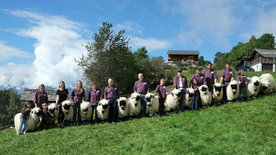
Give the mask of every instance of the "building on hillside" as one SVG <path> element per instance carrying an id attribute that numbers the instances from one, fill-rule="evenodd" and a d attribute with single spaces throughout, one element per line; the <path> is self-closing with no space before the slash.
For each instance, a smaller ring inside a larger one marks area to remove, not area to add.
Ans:
<path id="1" fill-rule="evenodd" d="M 168 64 L 173 64 L 180 63 L 180 62 L 187 66 L 191 65 L 196 66 L 198 66 L 198 63 L 199 51 L 187 50 L 169 50 L 167 51 L 168 57 Z"/>
<path id="2" fill-rule="evenodd" d="M 269 49 L 271 50 L 265 49 L 254 49 L 251 55 L 252 56 L 247 57 L 243 57 L 241 64 L 244 66 L 249 66 L 255 70 L 256 71 L 270 71 L 275 72 L 276 70 L 276 49 Z"/>
<path id="3" fill-rule="evenodd" d="M 37 91 L 37 89 L 24 89 L 24 90 L 21 95 L 20 100 L 21 102 L 25 102 L 27 101 L 33 103 L 35 91 Z M 56 99 L 56 90 L 46 90 L 46 92 L 48 96 L 48 102 L 51 103 L 55 103 Z"/>

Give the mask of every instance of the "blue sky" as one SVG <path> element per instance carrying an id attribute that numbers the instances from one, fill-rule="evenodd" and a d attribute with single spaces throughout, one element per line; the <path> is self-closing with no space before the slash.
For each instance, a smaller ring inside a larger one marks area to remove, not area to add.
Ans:
<path id="1" fill-rule="evenodd" d="M 71 87 L 75 86 L 75 81 L 83 78 L 81 72 L 76 66 L 73 59 L 78 57 L 86 51 L 81 45 L 87 42 L 91 42 L 92 34 L 97 31 L 102 22 L 106 21 L 112 23 L 115 31 L 125 29 L 126 34 L 130 39 L 130 45 L 133 51 L 140 47 L 145 46 L 148 50 L 150 56 L 163 56 L 166 61 L 167 57 L 166 53 L 168 49 L 180 50 L 199 50 L 201 55 L 207 60 L 213 61 L 216 51 L 228 52 L 239 42 L 247 42 L 252 35 L 259 37 L 264 33 L 276 33 L 276 1 L 254 0 L 196 0 L 192 1 L 186 0 L 103 0 L 94 1 L 86 0 L 69 1 L 61 0 L 57 1 L 51 0 L 44 1 L 26 0 L 10 0 L 1 3 L 0 8 L 0 86 L 4 86 L 36 88 L 40 83 L 44 83 L 49 86 L 56 87 L 59 81 L 63 80 Z"/>

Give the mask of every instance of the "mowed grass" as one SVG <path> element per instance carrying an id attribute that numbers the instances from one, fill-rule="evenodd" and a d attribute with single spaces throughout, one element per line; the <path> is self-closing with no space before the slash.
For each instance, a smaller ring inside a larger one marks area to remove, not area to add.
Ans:
<path id="1" fill-rule="evenodd" d="M 241 103 L 228 104 L 217 107 L 213 107 L 196 111 L 187 111 L 177 114 L 173 114 L 169 116 L 138 119 L 131 120 L 114 124 L 107 123 L 95 125 L 84 125 L 76 127 L 72 126 L 61 129 L 57 128 L 30 133 L 18 137 L 13 129 L 5 132 L 0 132 L 0 154 L 161 154 L 251 154 L 275 154 L 276 150 L 276 96 L 272 95 Z"/>

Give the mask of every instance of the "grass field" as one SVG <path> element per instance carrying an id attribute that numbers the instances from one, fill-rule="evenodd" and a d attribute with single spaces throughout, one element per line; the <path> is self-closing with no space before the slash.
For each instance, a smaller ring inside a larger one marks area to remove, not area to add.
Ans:
<path id="1" fill-rule="evenodd" d="M 76 127 L 73 126 L 62 129 L 56 128 L 25 134 L 27 135 L 17 136 L 14 130 L 4 131 L 0 132 L 0 154 L 69 154 L 89 154 L 93 153 L 98 154 L 157 154 L 161 153 L 170 154 L 187 154 L 185 153 L 196 154 L 200 153 L 207 154 L 275 154 L 276 150 L 276 96 L 266 96 L 266 97 L 240 103 L 228 104 L 217 107 L 196 111 L 187 111 L 177 114 L 173 114 L 169 116 L 138 119 L 112 124 L 84 125 Z"/>

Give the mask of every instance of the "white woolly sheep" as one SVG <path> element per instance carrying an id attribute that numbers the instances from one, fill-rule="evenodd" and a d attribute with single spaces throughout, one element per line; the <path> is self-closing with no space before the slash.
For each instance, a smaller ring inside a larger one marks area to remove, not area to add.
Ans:
<path id="1" fill-rule="evenodd" d="M 185 93 L 185 98 L 184 107 L 187 108 L 191 108 L 192 103 L 195 95 L 195 90 L 192 88 L 187 88 L 186 95 Z"/>
<path id="2" fill-rule="evenodd" d="M 147 107 L 146 109 L 146 113 L 151 117 L 157 113 L 158 113 L 159 107 L 159 100 L 157 96 L 153 96 L 155 95 L 151 93 L 147 93 L 145 97 L 146 99 L 146 103 Z"/>
<path id="3" fill-rule="evenodd" d="M 212 102 L 212 96 L 207 85 L 203 85 L 199 87 L 200 96 L 201 102 L 203 108 L 206 108 L 210 106 Z"/>
<path id="4" fill-rule="evenodd" d="M 32 109 L 30 113 L 29 118 L 27 121 L 27 127 L 24 133 L 24 134 L 28 131 L 33 131 L 39 127 L 42 121 L 42 115 L 43 113 L 41 109 L 36 107 L 37 108 Z M 17 134 L 19 134 L 20 121 L 21 114 L 23 113 L 17 113 L 14 117 L 14 123 L 15 129 Z"/>
<path id="5" fill-rule="evenodd" d="M 55 124 L 55 122 L 58 118 L 59 114 L 59 110 L 58 106 L 54 103 L 52 103 L 48 106 L 49 120 L 50 125 Z"/>
<path id="6" fill-rule="evenodd" d="M 86 121 L 91 121 L 92 111 L 92 110 L 91 106 L 89 102 L 83 101 L 80 105 L 80 109 L 81 121 L 85 122 Z"/>
<path id="7" fill-rule="evenodd" d="M 267 74 L 264 74 L 260 76 L 261 88 L 262 92 L 266 93 L 273 92 L 275 88 L 275 80 L 273 76 L 269 73 L 265 73 Z"/>
<path id="8" fill-rule="evenodd" d="M 64 121 L 73 122 L 73 110 L 74 102 L 71 100 L 66 100 L 61 103 L 62 109 L 64 113 Z"/>
<path id="9" fill-rule="evenodd" d="M 129 105 L 129 110 L 130 110 L 129 114 L 131 117 L 134 116 L 139 116 L 141 109 L 140 94 L 136 93 L 132 93 L 130 98 L 128 99 Z"/>
<path id="10" fill-rule="evenodd" d="M 129 103 L 126 97 L 121 97 L 117 100 L 118 108 L 118 118 L 124 118 L 129 116 Z"/>
<path id="11" fill-rule="evenodd" d="M 227 100 L 230 102 L 232 102 L 236 100 L 237 98 L 238 100 L 239 94 L 239 86 L 237 81 L 236 80 L 232 80 L 228 85 L 226 89 Z"/>
<path id="12" fill-rule="evenodd" d="M 255 76 L 254 76 L 248 81 L 248 85 L 247 83 L 245 90 L 247 98 L 253 98 L 251 97 L 255 98 L 259 93 L 261 88 L 261 85 L 259 77 Z"/>
<path id="13" fill-rule="evenodd" d="M 213 87 L 213 96 L 212 94 L 213 100 L 213 104 L 216 105 L 217 105 L 221 104 L 223 97 L 223 85 L 220 83 L 215 83 Z"/>
<path id="14" fill-rule="evenodd" d="M 181 96 L 181 90 L 177 89 L 174 89 L 171 94 L 168 94 L 166 98 L 165 103 L 164 102 L 165 107 L 164 111 L 168 112 L 170 111 L 174 111 L 177 107 L 179 104 L 179 100 Z"/>
<path id="15" fill-rule="evenodd" d="M 108 119 L 109 111 L 109 101 L 105 99 L 101 99 L 103 100 L 100 100 L 96 110 L 97 110 L 97 115 L 99 119 L 100 120 L 102 120 L 103 121 Z"/>

